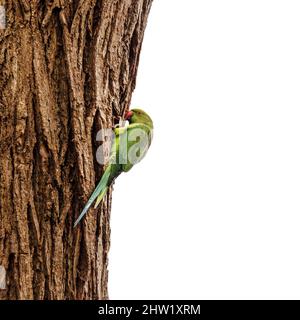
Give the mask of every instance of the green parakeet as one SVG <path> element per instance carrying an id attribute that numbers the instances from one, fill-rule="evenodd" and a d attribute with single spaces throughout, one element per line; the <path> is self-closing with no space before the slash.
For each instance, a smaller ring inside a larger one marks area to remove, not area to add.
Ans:
<path id="1" fill-rule="evenodd" d="M 109 187 L 114 180 L 116 178 L 123 172 L 127 172 L 138 162 L 145 156 L 150 146 L 152 138 L 153 122 L 147 113 L 140 109 L 131 109 L 125 116 L 125 120 L 128 120 L 129 124 L 127 127 L 115 128 L 114 131 L 115 136 L 112 144 L 110 156 L 107 166 L 100 181 L 89 199 L 74 225 L 74 227 L 77 225 L 87 212 L 94 201 L 96 200 L 95 207 L 97 207 L 105 195 Z"/>

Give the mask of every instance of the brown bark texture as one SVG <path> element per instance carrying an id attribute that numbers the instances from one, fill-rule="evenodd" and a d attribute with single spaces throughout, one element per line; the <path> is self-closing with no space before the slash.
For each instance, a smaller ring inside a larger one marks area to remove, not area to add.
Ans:
<path id="1" fill-rule="evenodd" d="M 107 299 L 108 253 L 110 242 L 110 227 L 111 189 L 98 210 L 91 209 L 79 227 L 74 229 L 73 224 L 102 174 L 102 169 L 96 160 L 96 133 L 102 128 L 112 127 L 115 117 L 122 116 L 129 105 L 134 88 L 141 45 L 152 0 L 6 0 L 0 1 L 6 10 L 6 28 L 0 31 L 0 266 L 5 272 L 5 288 L 0 289 L 0 299 Z"/>

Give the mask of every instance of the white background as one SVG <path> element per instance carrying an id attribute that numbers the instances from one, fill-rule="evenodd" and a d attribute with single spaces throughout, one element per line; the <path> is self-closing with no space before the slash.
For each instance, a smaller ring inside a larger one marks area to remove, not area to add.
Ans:
<path id="1" fill-rule="evenodd" d="M 155 126 L 153 143 L 146 158 L 128 173 L 119 177 L 114 186 L 112 218 L 112 241 L 109 266 L 109 291 L 111 299 L 275 299 L 300 298 L 300 70 L 300 1 L 234 0 L 154 0 L 144 40 L 137 84 L 132 105 L 142 107 L 152 116 Z"/>

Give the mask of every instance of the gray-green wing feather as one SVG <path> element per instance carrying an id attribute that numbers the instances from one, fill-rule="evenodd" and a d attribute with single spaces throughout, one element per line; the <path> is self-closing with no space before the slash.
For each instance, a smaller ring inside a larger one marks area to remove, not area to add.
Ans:
<path id="1" fill-rule="evenodd" d="M 147 139 L 140 141 L 139 144 L 140 150 L 139 148 L 140 154 L 140 155 L 137 162 L 132 163 L 129 160 L 129 151 L 132 146 L 136 144 L 136 141 L 127 141 L 127 147 L 128 145 L 127 154 L 127 162 L 123 164 L 122 165 L 122 169 L 124 172 L 128 172 L 139 160 L 140 162 L 147 152 L 151 143 L 152 135 L 152 130 L 147 125 L 139 123 L 137 123 L 129 126 L 128 127 L 127 132 L 128 138 L 127 136 L 127 140 L 130 135 L 132 130 L 139 129 L 143 131 L 147 134 Z"/>

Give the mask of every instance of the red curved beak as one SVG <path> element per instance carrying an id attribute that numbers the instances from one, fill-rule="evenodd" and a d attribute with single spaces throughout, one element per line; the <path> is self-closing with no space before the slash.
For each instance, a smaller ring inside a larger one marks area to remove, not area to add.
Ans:
<path id="1" fill-rule="evenodd" d="M 125 120 L 129 120 L 133 114 L 133 112 L 132 111 L 128 111 L 125 115 Z"/>

